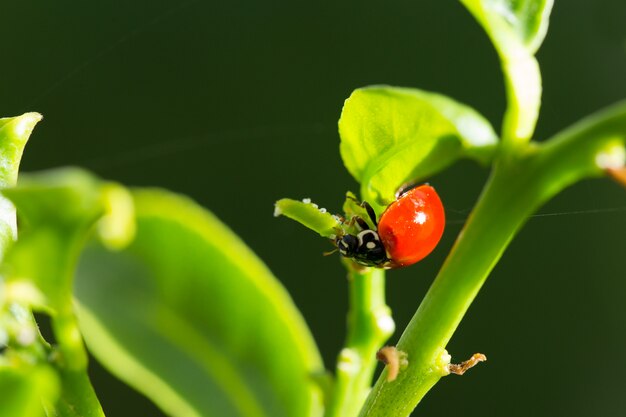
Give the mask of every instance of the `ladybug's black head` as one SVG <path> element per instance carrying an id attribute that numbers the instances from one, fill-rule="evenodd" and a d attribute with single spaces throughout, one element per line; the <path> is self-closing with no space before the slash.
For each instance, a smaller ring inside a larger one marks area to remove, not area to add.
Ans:
<path id="1" fill-rule="evenodd" d="M 356 253 L 358 246 L 358 238 L 353 235 L 347 234 L 343 236 L 336 239 L 336 245 L 341 255 L 345 257 L 352 258 Z"/>
<path id="2" fill-rule="evenodd" d="M 369 266 L 379 266 L 388 261 L 385 249 L 377 232 L 372 230 L 363 230 L 357 236 L 348 234 L 336 239 L 336 244 L 339 251 L 342 256 L 349 258 L 362 265 Z"/>

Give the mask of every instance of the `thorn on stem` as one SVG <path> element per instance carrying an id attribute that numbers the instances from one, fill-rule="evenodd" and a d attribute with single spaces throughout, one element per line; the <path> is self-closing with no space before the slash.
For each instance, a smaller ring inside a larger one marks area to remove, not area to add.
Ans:
<path id="1" fill-rule="evenodd" d="M 476 365 L 480 362 L 486 361 L 487 359 L 485 355 L 480 353 L 475 353 L 471 358 L 459 364 L 448 364 L 448 372 L 458 375 L 462 375 L 468 370 Z"/>
<path id="2" fill-rule="evenodd" d="M 376 354 L 377 359 L 385 364 L 388 370 L 387 382 L 391 382 L 396 379 L 400 371 L 408 366 L 408 356 L 405 352 L 397 350 L 395 346 L 385 346 L 379 350 Z"/>

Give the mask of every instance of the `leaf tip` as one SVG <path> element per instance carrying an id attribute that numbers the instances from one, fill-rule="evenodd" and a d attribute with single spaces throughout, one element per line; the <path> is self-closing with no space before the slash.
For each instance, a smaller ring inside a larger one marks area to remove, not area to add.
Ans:
<path id="1" fill-rule="evenodd" d="M 34 112 L 29 112 L 15 118 L 15 122 L 13 126 L 13 131 L 15 135 L 20 138 L 27 139 L 32 132 L 36 124 L 44 118 L 40 113 Z"/>
<path id="2" fill-rule="evenodd" d="M 300 201 L 287 198 L 283 198 L 275 203 L 274 212 L 274 217 L 284 216 L 296 221 L 319 234 L 323 237 L 335 236 L 336 230 L 339 225 L 340 221 L 338 217 L 329 213 L 327 209 L 323 208 L 312 202 L 310 198 L 305 198 Z"/>
<path id="3" fill-rule="evenodd" d="M 283 213 L 281 206 L 281 201 L 283 200 L 278 200 L 274 205 L 274 209 L 273 216 L 276 217 L 280 217 Z"/>

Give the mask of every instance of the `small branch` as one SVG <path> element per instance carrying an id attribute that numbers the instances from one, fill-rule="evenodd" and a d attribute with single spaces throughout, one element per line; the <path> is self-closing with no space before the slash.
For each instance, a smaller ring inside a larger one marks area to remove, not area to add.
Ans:
<path id="1" fill-rule="evenodd" d="M 480 353 L 475 353 L 471 358 L 459 364 L 449 364 L 447 368 L 450 373 L 458 375 L 462 375 L 470 369 L 478 364 L 478 363 L 486 361 L 487 359 L 485 355 Z"/>
<path id="2" fill-rule="evenodd" d="M 534 131 L 538 117 L 542 91 L 540 70 L 536 59 L 530 54 L 522 54 L 513 59 L 505 56 L 501 53 L 502 67 L 504 75 L 507 98 L 507 109 L 503 120 L 502 133 L 503 145 L 507 146 L 514 143 L 521 142 L 525 143 L 530 139 Z"/>
<path id="3" fill-rule="evenodd" d="M 60 369 L 74 372 L 87 370 L 88 357 L 78 325 L 76 317 L 70 309 L 57 313 L 56 317 L 52 321 L 52 325 L 58 344 L 57 348 L 60 355 L 56 357 L 57 361 L 56 364 Z"/>
<path id="4" fill-rule="evenodd" d="M 352 417 L 357 415 L 369 391 L 376 364 L 376 352 L 393 333 L 395 326 L 388 307 L 385 302 L 385 270 L 372 268 L 355 269 L 350 261 L 345 261 L 349 269 L 350 307 L 348 315 L 348 333 L 345 346 L 340 353 L 337 363 L 336 378 L 333 397 L 326 413 L 326 417 Z"/>
<path id="5" fill-rule="evenodd" d="M 626 143 L 626 101 L 591 116 L 567 129 L 543 145 L 530 143 L 511 148 L 507 157 L 496 161 L 492 175 L 466 225 L 424 299 L 399 340 L 397 347 L 409 355 L 410 363 L 392 384 L 379 377 L 361 412 L 360 417 L 406 417 L 434 384 L 443 376 L 448 374 L 449 356 L 444 349 L 484 282 L 510 242 L 529 216 L 544 203 L 565 188 L 584 178 L 603 176 L 606 168 L 600 163 L 604 155 L 624 154 Z"/>
<path id="6" fill-rule="evenodd" d="M 534 132 L 539 113 L 542 90 L 540 69 L 534 55 L 544 35 L 535 34 L 535 45 L 529 45 L 507 22 L 509 15 L 506 10 L 508 6 L 496 7 L 488 6 L 486 2 L 478 0 L 460 0 L 484 29 L 491 40 L 499 56 L 504 79 L 507 102 L 507 106 L 502 125 L 502 149 L 508 153 L 509 149 L 528 142 L 531 138 Z M 552 5 L 543 5 L 541 19 L 546 21 L 542 23 L 544 34 Z"/>

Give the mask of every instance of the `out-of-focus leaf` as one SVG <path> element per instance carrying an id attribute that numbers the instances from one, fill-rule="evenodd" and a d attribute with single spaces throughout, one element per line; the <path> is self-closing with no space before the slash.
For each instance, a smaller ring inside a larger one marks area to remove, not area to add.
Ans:
<path id="1" fill-rule="evenodd" d="M 355 90 L 345 102 L 339 124 L 341 140 L 341 155 L 348 170 L 361 184 L 361 197 L 380 211 L 395 198 L 396 191 L 407 182 L 418 181 L 434 174 L 462 157 L 468 157 L 483 162 L 489 161 L 495 149 L 497 137 L 489 123 L 474 110 L 447 97 L 414 89 L 379 86 L 372 86 Z"/>
<path id="2" fill-rule="evenodd" d="M 323 237 L 331 238 L 336 235 L 341 226 L 339 218 L 327 212 L 326 209 L 321 209 L 316 205 L 305 199 L 305 201 L 299 201 L 286 198 L 276 201 L 274 215 L 278 216 L 282 215 L 298 222 L 310 229 L 316 232 Z"/>
<path id="3" fill-rule="evenodd" d="M 20 239 L 8 253 L 4 272 L 10 279 L 28 279 L 35 283 L 48 300 L 48 308 L 57 311 L 71 310 L 73 268 L 79 252 L 89 230 L 104 211 L 100 199 L 100 181 L 86 172 L 78 169 L 63 169 L 21 176 L 18 187 L 3 190 L 3 195 L 9 198 L 17 207 L 20 218 Z"/>
<path id="4" fill-rule="evenodd" d="M 120 246 L 132 238 L 134 225 L 129 219 L 132 215 L 132 205 L 128 192 L 118 185 L 101 181 L 84 170 L 73 168 L 65 168 L 21 176 L 18 187 L 3 190 L 2 194 L 10 199 L 17 208 L 20 218 L 20 239 L 11 249 L 6 260 L 5 273 L 9 280 L 28 279 L 35 283 L 48 300 L 47 308 L 58 311 L 71 311 L 72 286 L 74 267 L 83 245 L 94 226 L 101 218 L 100 235 L 111 241 L 111 246 Z M 122 206 L 123 210 L 117 210 L 115 215 L 111 213 L 113 207 Z"/>
<path id="5" fill-rule="evenodd" d="M 301 417 L 321 415 L 321 394 L 314 380 L 322 370 L 322 363 L 312 338 L 302 318 L 286 292 L 263 263 L 229 230 L 211 214 L 188 199 L 158 190 L 135 191 L 137 230 L 136 239 L 124 251 L 113 253 L 98 245 L 89 248 L 82 257 L 77 276 L 76 289 L 81 327 L 89 347 L 102 363 L 123 380 L 145 394 L 172 416 L 234 417 Z"/>
<path id="6" fill-rule="evenodd" d="M 68 168 L 21 176 L 18 186 L 1 191 L 15 204 L 20 220 L 20 237 L 10 248 L 2 266 L 3 275 L 7 281 L 7 288 L 13 288 L 14 296 L 35 302 L 34 307 L 44 309 L 51 314 L 51 323 L 57 343 L 50 356 L 51 362 L 58 370 L 61 385 L 59 399 L 46 405 L 51 414 L 61 417 L 86 416 L 104 416 L 87 375 L 87 357 L 75 317 L 72 296 L 74 269 L 84 243 L 96 228 L 97 222 L 104 216 L 108 221 L 98 230 L 106 232 L 106 238 L 115 240 L 117 246 L 124 241 L 123 235 L 128 232 L 123 226 L 128 223 L 126 209 L 118 218 L 112 213 L 118 205 L 114 200 L 124 200 L 124 189 L 114 184 L 105 183 L 86 172 L 78 169 Z"/>
<path id="7" fill-rule="evenodd" d="M 44 417 L 44 405 L 56 402 L 59 390 L 59 383 L 56 375 L 49 366 L 43 365 L 33 366 L 27 363 L 23 363 L 18 366 L 4 366 L 0 364 L 0 417 Z"/>

